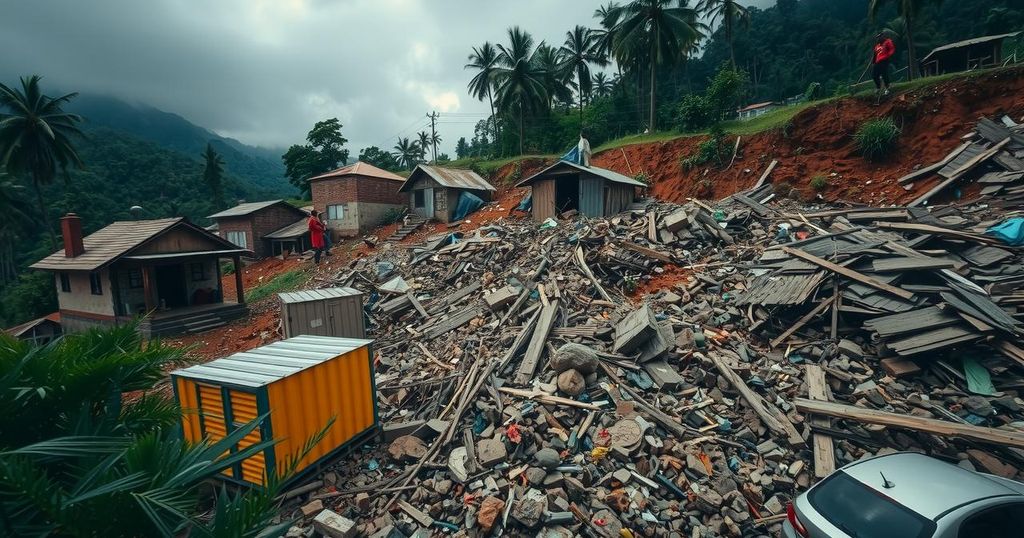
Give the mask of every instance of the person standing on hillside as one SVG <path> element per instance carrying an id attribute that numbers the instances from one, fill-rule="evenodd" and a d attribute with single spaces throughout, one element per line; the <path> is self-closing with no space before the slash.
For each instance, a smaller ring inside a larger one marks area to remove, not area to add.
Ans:
<path id="1" fill-rule="evenodd" d="M 895 45 L 891 39 L 880 32 L 876 36 L 876 42 L 873 48 L 872 62 L 873 64 L 873 78 L 878 92 L 882 95 L 888 95 L 890 91 L 889 68 L 891 60 L 895 53 Z"/>
<path id="2" fill-rule="evenodd" d="M 318 217 L 318 212 L 312 209 L 307 223 L 310 234 L 311 245 L 314 251 L 314 263 L 319 264 L 324 248 L 324 235 L 325 227 Z"/>
<path id="3" fill-rule="evenodd" d="M 323 231 L 324 241 L 324 252 L 327 256 L 331 256 L 331 250 L 333 246 L 331 235 L 331 230 L 327 227 L 327 223 L 324 212 L 319 214 L 319 219 L 324 227 L 324 233 Z"/>

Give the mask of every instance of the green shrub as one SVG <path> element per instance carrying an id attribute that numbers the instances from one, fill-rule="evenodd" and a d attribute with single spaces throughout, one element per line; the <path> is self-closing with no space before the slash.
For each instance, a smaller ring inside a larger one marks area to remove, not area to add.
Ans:
<path id="1" fill-rule="evenodd" d="M 819 174 L 812 177 L 809 184 L 815 191 L 821 191 L 829 186 L 828 179 L 823 175 Z"/>
<path id="2" fill-rule="evenodd" d="M 712 114 L 706 98 L 699 95 L 689 94 L 683 97 L 676 109 L 676 122 L 677 128 L 681 131 L 697 131 L 706 128 L 710 123 Z"/>
<path id="3" fill-rule="evenodd" d="M 749 78 L 745 71 L 735 70 L 724 64 L 716 73 L 706 91 L 706 101 L 716 122 L 724 117 L 731 116 L 740 104 L 749 82 Z"/>
<path id="4" fill-rule="evenodd" d="M 899 129 L 891 118 L 878 118 L 864 122 L 858 129 L 854 137 L 857 147 L 864 157 L 870 160 L 881 160 L 894 150 L 896 141 L 900 133 Z"/>
<path id="5" fill-rule="evenodd" d="M 680 161 L 681 166 L 685 170 L 704 164 L 713 162 L 720 166 L 724 163 L 724 158 L 728 156 L 729 150 L 727 146 L 724 142 L 725 137 L 721 127 L 716 125 L 712 130 L 708 138 L 701 142 L 698 146 L 697 152 L 690 156 L 684 156 Z"/>
<path id="6" fill-rule="evenodd" d="M 634 179 L 646 185 L 650 185 L 650 178 L 646 172 L 640 170 L 634 177 Z"/>

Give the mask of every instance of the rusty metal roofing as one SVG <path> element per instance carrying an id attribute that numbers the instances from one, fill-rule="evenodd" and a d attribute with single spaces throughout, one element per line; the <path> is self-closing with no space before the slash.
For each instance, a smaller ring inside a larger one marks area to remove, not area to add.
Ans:
<path id="1" fill-rule="evenodd" d="M 568 161 L 559 161 L 554 164 L 527 178 L 521 181 L 514 186 L 519 187 L 527 186 L 540 179 L 547 179 L 544 176 L 550 173 L 557 168 L 570 167 L 582 172 L 610 181 L 623 184 L 635 186 L 646 187 L 645 184 L 637 180 L 610 170 L 594 166 L 587 167 Z"/>
<path id="2" fill-rule="evenodd" d="M 377 178 L 398 181 L 404 181 L 404 178 L 393 173 L 364 162 L 360 161 L 353 164 L 344 166 L 339 168 L 311 178 L 307 181 L 312 181 L 346 176 L 352 175 Z"/>
<path id="3" fill-rule="evenodd" d="M 229 209 L 207 216 L 211 219 L 233 217 L 239 217 L 246 216 L 261 210 L 280 204 L 282 204 L 288 208 L 293 210 L 297 213 L 302 211 L 281 199 L 267 201 L 243 203 Z"/>
<path id="4" fill-rule="evenodd" d="M 1018 31 L 1010 33 L 995 35 L 978 37 L 948 44 L 940 46 L 934 49 L 920 61 L 925 63 L 934 54 L 943 51 L 968 46 L 1014 37 L 1022 33 Z"/>
<path id="5" fill-rule="evenodd" d="M 233 384 L 248 387 L 259 387 L 269 384 L 370 344 L 373 340 L 303 335 L 276 342 L 248 351 L 238 353 L 206 363 L 174 371 L 170 375 L 200 380 Z"/>
<path id="6" fill-rule="evenodd" d="M 264 239 L 292 239 L 296 237 L 299 237 L 309 232 L 308 223 L 309 218 L 303 218 L 294 222 L 279 229 L 269 233 L 263 236 Z"/>
<path id="7" fill-rule="evenodd" d="M 490 184 L 474 171 L 466 169 L 447 168 L 438 166 L 419 164 L 413 171 L 398 192 L 408 191 L 411 186 L 425 175 L 431 178 L 443 187 L 476 190 L 496 191 L 495 187 Z"/>
<path id="8" fill-rule="evenodd" d="M 227 249 L 237 249 L 236 246 L 181 217 L 160 219 L 131 221 L 117 221 L 83 238 L 84 254 L 71 258 L 67 257 L 62 249 L 31 265 L 35 269 L 67 271 L 94 271 L 107 265 L 152 239 L 178 226 L 184 226 L 220 245 Z"/>

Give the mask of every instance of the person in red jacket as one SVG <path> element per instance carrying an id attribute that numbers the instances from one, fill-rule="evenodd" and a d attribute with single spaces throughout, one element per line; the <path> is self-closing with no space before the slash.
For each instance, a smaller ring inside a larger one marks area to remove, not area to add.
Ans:
<path id="1" fill-rule="evenodd" d="M 891 60 L 895 53 L 895 46 L 892 40 L 882 33 L 876 34 L 876 44 L 874 45 L 872 58 L 873 66 L 873 77 L 877 90 L 887 96 L 890 92 L 889 67 Z"/>
<path id="2" fill-rule="evenodd" d="M 325 246 L 324 237 L 325 226 L 318 217 L 318 212 L 311 209 L 308 221 L 308 227 L 310 234 L 311 244 L 314 251 L 314 263 L 319 264 Z"/>

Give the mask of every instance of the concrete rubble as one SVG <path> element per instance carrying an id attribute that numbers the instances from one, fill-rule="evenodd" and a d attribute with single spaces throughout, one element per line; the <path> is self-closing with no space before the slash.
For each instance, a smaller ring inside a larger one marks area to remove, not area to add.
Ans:
<path id="1" fill-rule="evenodd" d="M 429 536 L 442 532 L 458 536 L 777 536 L 789 501 L 834 469 L 858 459 L 897 450 L 919 451 L 973 469 L 1019 479 L 1024 458 L 1024 352 L 1021 340 L 1024 270 L 1021 252 L 982 233 L 1012 213 L 979 204 L 918 208 L 815 208 L 776 198 L 769 183 L 711 205 L 696 201 L 680 206 L 643 200 L 616 217 L 562 219 L 553 227 L 509 218 L 467 234 L 445 233 L 406 251 L 388 243 L 323 284 L 354 286 L 370 294 L 366 310 L 375 342 L 376 383 L 386 442 L 367 445 L 310 480 L 322 480 L 324 486 L 286 501 L 283 513 L 305 515 L 315 501 L 325 507 L 313 521 L 300 520 L 292 530 L 308 533 L 311 525 L 326 536 Z M 379 289 L 398 275 L 411 289 L 400 292 Z"/>

